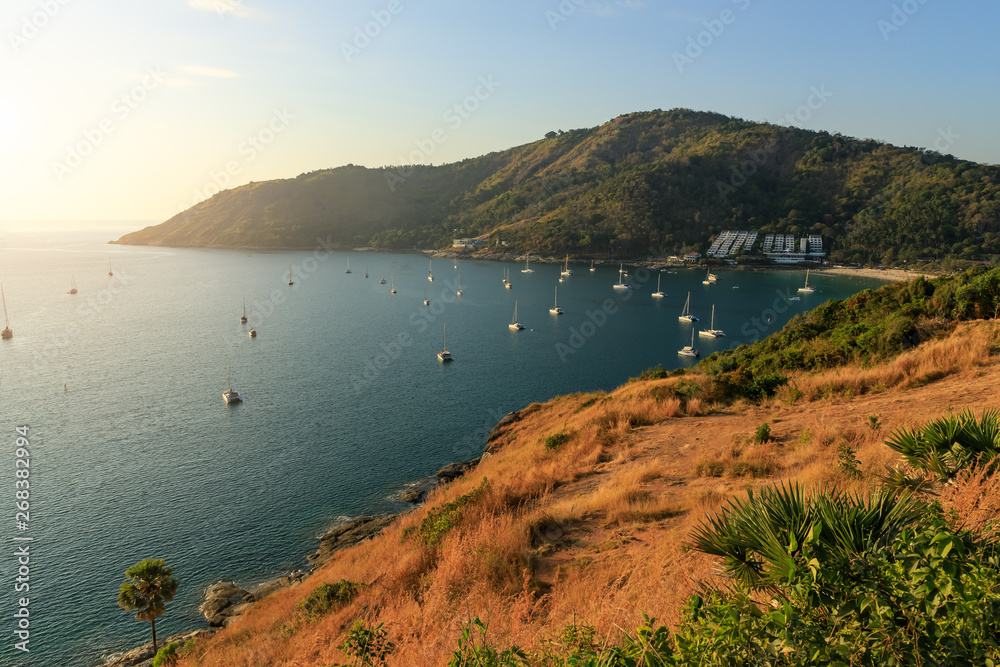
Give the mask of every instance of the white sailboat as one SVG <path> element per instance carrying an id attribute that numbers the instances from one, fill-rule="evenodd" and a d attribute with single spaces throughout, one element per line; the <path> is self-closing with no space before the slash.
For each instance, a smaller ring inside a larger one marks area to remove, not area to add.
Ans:
<path id="1" fill-rule="evenodd" d="M 590 272 L 595 272 L 596 270 L 595 265 L 594 267 L 594 262 L 592 259 L 592 263 L 590 268 Z"/>
<path id="2" fill-rule="evenodd" d="M 71 276 L 71 290 L 68 291 L 68 294 L 74 295 L 78 293 L 77 286 L 75 280 L 75 276 Z"/>
<path id="3" fill-rule="evenodd" d="M 623 276 L 624 276 L 623 263 L 620 267 L 619 276 L 619 280 L 617 283 L 613 284 L 613 288 L 617 290 L 631 290 L 631 285 L 625 282 Z"/>
<path id="4" fill-rule="evenodd" d="M 12 329 L 9 326 L 9 322 L 6 307 L 5 296 L 3 292 L 2 286 L 0 286 L 0 299 L 2 299 L 5 322 L 5 327 L 1 333 L 0 331 L 0 338 L 7 340 L 12 339 L 13 335 Z"/>
<path id="5" fill-rule="evenodd" d="M 662 298 L 667 295 L 661 291 L 660 284 L 660 276 L 658 273 L 657 291 L 650 295 L 655 298 Z"/>
<path id="6" fill-rule="evenodd" d="M 254 338 L 258 335 L 255 329 L 251 323 L 251 328 L 249 329 L 248 334 L 250 338 Z M 250 317 L 252 320 L 252 306 L 251 304 L 250 313 Z"/>
<path id="7" fill-rule="evenodd" d="M 461 289 L 460 278 L 460 273 L 458 274 L 457 283 L 457 288 L 456 295 L 460 297 L 461 296 L 463 295 L 463 290 Z"/>
<path id="8" fill-rule="evenodd" d="M 347 260 L 347 266 L 345 272 L 345 274 L 351 274 L 352 272 L 350 268 L 349 259 L 348 257 Z"/>
<path id="9" fill-rule="evenodd" d="M 807 271 L 804 286 L 796 290 L 800 293 L 804 293 L 809 294 L 816 292 L 815 287 L 809 285 L 809 268 Z"/>
<path id="10" fill-rule="evenodd" d="M 513 331 L 519 331 L 525 328 L 523 325 L 518 322 L 517 313 L 517 301 L 515 301 L 514 315 L 512 321 L 509 325 L 509 329 Z"/>
<path id="11" fill-rule="evenodd" d="M 529 262 L 529 258 L 530 257 L 526 256 L 526 263 L 525 268 L 520 271 L 523 273 L 532 273 L 534 272 L 531 268 L 530 270 Z"/>
<path id="12" fill-rule="evenodd" d="M 368 268 L 366 265 L 366 270 L 364 276 L 365 279 L 369 278 L 369 275 Z"/>
<path id="13" fill-rule="evenodd" d="M 384 268 L 383 266 L 382 273 L 380 283 L 380 284 L 384 285 L 388 281 L 385 281 L 384 276 Z"/>
<path id="14" fill-rule="evenodd" d="M 710 269 L 708 269 L 706 274 L 706 278 L 701 282 L 705 285 L 710 285 L 714 282 L 710 279 L 711 274 Z"/>
<path id="15" fill-rule="evenodd" d="M 505 269 L 505 273 L 504 284 L 506 289 L 512 289 L 512 284 L 509 279 L 509 268 Z"/>
<path id="16" fill-rule="evenodd" d="M 554 306 L 549 309 L 550 314 L 559 315 L 563 314 L 563 309 L 557 305 L 557 297 L 558 289 L 556 286 L 554 297 Z"/>
<path id="17" fill-rule="evenodd" d="M 292 269 L 290 265 L 288 284 L 288 285 L 293 287 L 294 283 L 292 279 Z"/>
<path id="18" fill-rule="evenodd" d="M 561 276 L 568 276 L 572 275 L 572 271 L 568 268 L 568 254 L 567 254 L 565 259 L 565 263 L 562 271 L 561 272 Z"/>
<path id="19" fill-rule="evenodd" d="M 243 313 L 240 319 L 241 324 L 246 324 L 248 321 L 246 310 L 246 306 L 245 297 L 243 297 Z"/>
<path id="20" fill-rule="evenodd" d="M 235 402 L 241 402 L 242 398 L 239 392 L 235 391 L 232 387 L 231 374 L 231 360 L 229 366 L 229 389 L 222 392 L 223 399 L 227 404 Z"/>
<path id="21" fill-rule="evenodd" d="M 678 356 L 693 357 L 699 357 L 699 352 L 694 346 L 694 330 L 692 330 L 691 344 L 682 348 L 682 349 L 678 351 Z"/>
<path id="22" fill-rule="evenodd" d="M 428 278 L 428 281 L 433 281 L 434 279 L 431 269 L 432 260 L 429 260 Z"/>
<path id="23" fill-rule="evenodd" d="M 426 295 L 426 287 L 424 288 L 424 292 L 423 305 L 428 307 L 430 302 Z"/>
<path id="24" fill-rule="evenodd" d="M 689 322 L 689 323 L 699 321 L 697 317 L 692 315 L 690 312 L 690 292 L 689 290 L 682 314 L 678 317 L 680 321 Z"/>
<path id="25" fill-rule="evenodd" d="M 714 321 L 715 305 L 713 304 L 712 310 L 712 314 L 710 328 L 711 329 L 699 331 L 699 336 L 707 337 L 711 338 L 724 337 L 727 335 L 722 330 L 718 330 L 714 329 Z"/>
<path id="26" fill-rule="evenodd" d="M 451 354 L 447 349 L 446 342 L 446 325 L 444 325 L 443 334 L 443 344 L 441 352 L 437 353 L 437 357 L 440 362 L 449 362 L 454 360 Z"/>
<path id="27" fill-rule="evenodd" d="M 113 277 L 113 272 L 111 264 L 111 259 L 109 255 L 109 270 L 108 275 L 109 277 Z"/>
<path id="28" fill-rule="evenodd" d="M 390 293 L 394 295 L 395 294 L 398 292 L 394 289 L 393 279 L 393 277 L 391 274 L 390 279 Z"/>

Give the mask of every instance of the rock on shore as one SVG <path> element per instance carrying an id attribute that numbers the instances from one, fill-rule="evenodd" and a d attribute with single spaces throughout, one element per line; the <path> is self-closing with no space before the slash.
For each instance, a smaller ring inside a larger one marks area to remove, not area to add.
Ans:
<path id="1" fill-rule="evenodd" d="M 103 667 L 151 667 L 154 654 L 152 641 L 142 645 L 124 653 L 118 657 L 106 662 Z M 175 634 L 163 639 L 158 640 L 156 648 L 160 649 L 171 643 L 183 644 L 190 639 L 214 634 L 214 630 L 201 629 L 193 631 Z"/>
<path id="2" fill-rule="evenodd" d="M 382 532 L 398 515 L 390 515 L 382 517 L 375 517 L 369 516 L 352 519 L 330 530 L 320 538 L 320 545 L 317 551 L 307 557 L 315 570 L 330 559 L 336 552 L 362 542 L 375 536 Z"/>

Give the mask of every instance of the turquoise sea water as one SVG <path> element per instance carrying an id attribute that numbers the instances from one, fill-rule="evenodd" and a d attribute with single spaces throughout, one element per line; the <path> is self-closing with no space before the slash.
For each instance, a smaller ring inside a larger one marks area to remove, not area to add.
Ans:
<path id="1" fill-rule="evenodd" d="M 571 265 L 575 273 L 560 285 L 558 265 L 532 265 L 536 272 L 522 275 L 520 264 L 433 259 L 434 282 L 427 281 L 428 259 L 420 255 L 332 252 L 260 252 L 108 246 L 105 242 L 133 229 L 88 224 L 21 227 L 0 223 L 0 269 L 14 340 L 0 342 L 0 499 L 10 510 L 0 530 L 0 665 L 94 665 L 98 657 L 148 640 L 150 629 L 114 604 L 125 569 L 144 557 L 165 557 L 182 586 L 158 626 L 158 636 L 203 625 L 196 609 L 205 585 L 230 578 L 246 586 L 304 565 L 318 535 L 342 516 L 402 510 L 394 493 L 447 463 L 477 457 L 493 424 L 506 412 L 560 394 L 615 387 L 652 365 L 680 365 L 676 350 L 690 342 L 691 327 L 676 320 L 687 294 L 704 327 L 716 305 L 716 327 L 728 331 L 727 339 L 694 339 L 702 354 L 751 341 L 782 326 L 793 314 L 880 283 L 871 280 L 812 276 L 819 292 L 788 303 L 805 274 L 721 272 L 719 285 L 702 286 L 703 272 L 633 273 L 631 293 L 615 293 L 618 268 Z M 31 536 L 30 654 L 14 650 L 15 536 Z M 30 528 L 24 533 L 14 526 L 15 425 L 30 425 Z M 245 403 L 227 406 L 222 400 L 229 364 Z M 239 320 L 244 296 L 259 336 L 252 341 Z M 437 362 L 445 322 L 454 364 Z M 564 316 L 549 315 L 556 285 Z M 523 332 L 508 330 L 516 301 Z M 668 297 L 654 301 L 657 274 Z M 503 268 L 509 268 L 514 289 L 502 287 Z M 383 269 L 399 294 L 378 283 Z M 453 294 L 460 274 L 463 297 Z M 74 278 L 80 293 L 66 294 Z"/>

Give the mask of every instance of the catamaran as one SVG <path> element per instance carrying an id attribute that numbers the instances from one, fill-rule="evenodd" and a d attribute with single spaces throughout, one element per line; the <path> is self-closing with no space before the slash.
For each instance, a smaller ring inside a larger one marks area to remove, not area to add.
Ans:
<path id="1" fill-rule="evenodd" d="M 77 286 L 75 280 L 75 276 L 71 276 L 71 290 L 69 290 L 68 294 L 74 295 L 78 293 Z"/>
<path id="2" fill-rule="evenodd" d="M 565 259 L 565 263 L 562 271 L 561 272 L 561 276 L 568 276 L 572 275 L 572 271 L 568 268 L 568 254 L 567 254 Z"/>
<path id="3" fill-rule="evenodd" d="M 246 309 L 245 297 L 243 297 L 243 313 L 240 319 L 241 324 L 246 324 L 248 320 L 247 316 Z"/>
<path id="4" fill-rule="evenodd" d="M 689 322 L 689 323 L 699 321 L 699 319 L 695 316 L 690 313 L 690 292 L 689 290 L 682 314 L 678 317 L 680 321 Z"/>
<path id="5" fill-rule="evenodd" d="M 662 298 L 666 296 L 666 294 L 660 290 L 660 276 L 658 273 L 657 291 L 650 295 L 655 298 Z"/>
<path id="6" fill-rule="evenodd" d="M 235 391 L 232 387 L 231 376 L 231 360 L 229 366 L 229 389 L 222 392 L 223 399 L 226 403 L 241 402 L 242 398 L 239 392 Z"/>
<path id="7" fill-rule="evenodd" d="M 6 307 L 5 296 L 3 293 L 2 286 L 0 286 L 0 300 L 2 298 L 5 321 L 5 327 L 1 333 L 0 331 L 0 338 L 7 340 L 11 339 L 13 336 L 13 332 L 9 326 L 9 322 Z"/>
<path id="8" fill-rule="evenodd" d="M 678 351 L 678 356 L 693 357 L 699 357 L 699 352 L 694 346 L 694 330 L 692 330 L 691 344 L 682 348 L 682 349 Z"/>
<path id="9" fill-rule="evenodd" d="M 434 279 L 433 274 L 432 276 L 431 266 L 432 260 L 429 260 L 428 278 L 428 281 L 433 281 Z"/>
<path id="10" fill-rule="evenodd" d="M 550 314 L 559 315 L 563 314 L 563 309 L 557 305 L 557 295 L 558 289 L 556 286 L 554 297 L 554 306 L 549 309 Z"/>
<path id="11" fill-rule="evenodd" d="M 713 304 L 712 310 L 712 314 L 710 328 L 711 329 L 699 331 L 699 336 L 707 337 L 711 338 L 724 337 L 727 335 L 722 330 L 718 330 L 714 329 L 714 321 L 715 305 Z"/>
<path id="12" fill-rule="evenodd" d="M 526 263 L 525 268 L 520 271 L 523 273 L 533 273 L 533 269 L 530 269 L 529 262 L 529 258 L 530 257 L 526 256 Z"/>
<path id="13" fill-rule="evenodd" d="M 804 286 L 796 290 L 800 293 L 805 293 L 810 294 L 816 292 L 815 287 L 809 285 L 809 268 L 807 271 Z"/>
<path id="14" fill-rule="evenodd" d="M 515 331 L 519 331 L 525 328 L 523 325 L 518 322 L 517 313 L 517 301 L 515 301 L 514 315 L 512 321 L 509 325 L 509 329 Z"/>
<path id="15" fill-rule="evenodd" d="M 437 357 L 440 362 L 449 362 L 454 360 L 451 354 L 447 349 L 446 342 L 446 325 L 444 325 L 443 334 L 443 344 L 441 352 L 437 353 Z"/>
<path id="16" fill-rule="evenodd" d="M 623 275 L 624 277 L 623 263 L 620 267 L 619 276 L 619 281 L 613 285 L 613 288 L 617 290 L 627 290 L 631 289 L 631 285 L 624 282 Z"/>

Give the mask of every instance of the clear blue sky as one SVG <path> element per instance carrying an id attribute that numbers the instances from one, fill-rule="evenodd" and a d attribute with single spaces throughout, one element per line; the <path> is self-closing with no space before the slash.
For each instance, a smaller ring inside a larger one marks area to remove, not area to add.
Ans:
<path id="1" fill-rule="evenodd" d="M 447 0 L 368 0 L 353 2 L 193 0 L 6 0 L 0 12 L 0 219 L 165 219 L 215 191 L 213 180 L 232 186 L 351 163 L 373 167 L 417 161 L 441 164 L 533 141 L 549 130 L 591 127 L 630 111 L 684 107 L 779 123 L 811 100 L 815 106 L 798 125 L 912 146 L 935 147 L 968 159 L 1000 164 L 1000 62 L 995 32 L 1000 22 L 1000 5 L 993 1 L 764 0 L 543 0 L 482 3 Z M 356 32 L 367 26 L 377 36 L 355 43 Z M 810 98 L 812 86 L 831 94 L 823 103 Z M 704 48 L 684 53 L 699 35 Z M 676 54 L 697 56 L 678 66 Z M 461 115 L 448 109 L 466 103 Z"/>

